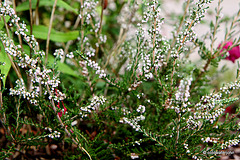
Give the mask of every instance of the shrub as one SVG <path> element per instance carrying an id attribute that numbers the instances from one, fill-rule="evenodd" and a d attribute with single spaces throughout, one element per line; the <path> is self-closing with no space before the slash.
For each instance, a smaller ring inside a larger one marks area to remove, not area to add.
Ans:
<path id="1" fill-rule="evenodd" d="M 134 0 L 124 1 L 106 1 L 84 0 L 77 1 L 47 0 L 30 0 L 16 4 L 6 1 L 1 3 L 1 21 L 0 25 L 1 53 L 1 70 L 0 96 L 2 135 L 1 158 L 37 158 L 37 152 L 48 158 L 71 159 L 168 159 L 202 159 L 217 158 L 222 150 L 239 143 L 240 137 L 238 132 L 240 125 L 237 121 L 239 113 L 238 102 L 240 83 L 238 68 L 236 78 L 233 82 L 225 82 L 221 77 L 227 67 L 218 70 L 219 63 L 234 56 L 233 63 L 238 57 L 240 41 L 238 31 L 240 11 L 233 17 L 221 17 L 221 6 L 222 0 L 218 1 L 214 21 L 209 22 L 203 19 L 212 0 L 184 1 L 182 15 L 164 15 L 161 9 L 161 1 Z M 216 40 L 220 25 L 229 23 L 226 32 L 221 44 L 217 47 Z M 209 26 L 210 31 L 199 37 L 193 29 L 200 23 L 204 23 Z M 196 54 L 197 51 L 201 59 L 203 66 L 191 60 L 188 56 Z M 166 25 L 174 28 L 169 36 L 162 32 L 162 27 Z M 231 105 L 237 109 L 230 114 L 224 110 Z"/>

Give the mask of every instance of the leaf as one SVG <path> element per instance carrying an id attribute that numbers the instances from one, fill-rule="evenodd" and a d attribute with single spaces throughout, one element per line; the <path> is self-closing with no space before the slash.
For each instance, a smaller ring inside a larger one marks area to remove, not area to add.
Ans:
<path id="1" fill-rule="evenodd" d="M 76 72 L 66 64 L 65 63 L 57 62 L 58 70 L 63 73 L 73 76 L 79 78 L 78 74 L 76 74 Z M 54 57 L 51 55 L 49 55 L 48 60 L 49 63 L 52 64 L 54 63 Z"/>
<path id="2" fill-rule="evenodd" d="M 11 63 L 7 55 L 4 50 L 4 48 L 1 42 L 0 44 L 0 62 L 5 62 L 5 65 L 0 65 L 0 70 L 1 74 L 4 74 L 5 76 L 2 80 L 3 82 L 4 88 L 5 86 L 6 79 L 11 67 Z"/>
<path id="3" fill-rule="evenodd" d="M 75 13 L 76 14 L 78 14 L 77 10 L 69 5 L 67 3 L 62 0 L 58 0 L 57 2 L 57 6 L 60 7 L 61 7 L 69 11 L 71 11 Z M 16 9 L 17 12 L 29 10 L 29 0 L 28 2 L 24 2 L 17 6 Z M 54 0 L 40 0 L 39 5 L 39 7 L 46 6 L 50 6 L 50 7 L 54 5 Z M 36 8 L 37 0 L 32 0 L 32 9 L 35 9 Z"/>
<path id="4" fill-rule="evenodd" d="M 79 31 L 60 32 L 53 29 L 52 28 L 50 36 L 50 40 L 54 41 L 55 42 L 68 42 L 69 40 L 73 40 L 77 39 L 79 35 Z M 45 40 L 47 39 L 48 31 L 48 27 L 41 25 L 33 25 L 33 32 L 32 32 L 35 37 L 36 38 Z M 30 35 L 30 31 L 29 26 L 27 27 L 29 31 L 28 30 L 27 34 Z"/>
<path id="5" fill-rule="evenodd" d="M 0 23 L 0 28 L 1 30 L 4 26 L 4 23 L 3 18 L 1 18 Z M 9 22 L 10 16 L 5 16 L 5 20 L 7 24 L 8 20 Z"/>

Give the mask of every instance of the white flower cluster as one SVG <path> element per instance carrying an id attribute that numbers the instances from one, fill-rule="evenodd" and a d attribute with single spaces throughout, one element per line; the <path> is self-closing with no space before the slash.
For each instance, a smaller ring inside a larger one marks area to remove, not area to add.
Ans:
<path id="1" fill-rule="evenodd" d="M 141 105 L 140 104 L 136 111 L 140 113 L 145 113 L 145 106 Z"/>
<path id="2" fill-rule="evenodd" d="M 125 115 L 132 113 L 125 107 L 123 108 L 121 108 L 121 110 L 124 116 Z M 121 122 L 122 124 L 122 121 Z"/>
<path id="3" fill-rule="evenodd" d="M 170 48 L 170 46 L 169 42 L 166 38 L 161 35 L 161 28 L 164 22 L 162 18 L 161 17 L 161 11 L 159 6 L 159 2 L 154 0 L 149 3 L 146 3 L 146 10 L 143 14 L 143 18 L 141 22 L 137 24 L 138 28 L 139 29 L 135 32 L 138 38 L 137 40 L 139 44 L 139 48 L 138 51 L 141 55 L 141 58 L 142 62 L 137 67 L 142 69 L 142 73 L 144 73 L 146 79 L 150 79 L 153 78 L 152 69 L 154 66 L 157 70 L 161 68 L 166 60 L 165 61 L 166 56 L 165 54 L 167 53 Z"/>
<path id="4" fill-rule="evenodd" d="M 86 48 L 86 52 L 85 50 L 87 56 L 90 57 L 95 56 L 95 51 L 97 50 L 93 49 L 95 48 L 90 47 Z"/>
<path id="5" fill-rule="evenodd" d="M 48 137 L 53 139 L 54 138 L 60 138 L 61 134 L 60 132 L 56 131 L 54 131 L 54 132 L 48 135 Z"/>
<path id="6" fill-rule="evenodd" d="M 188 98 L 190 97 L 190 93 L 189 92 L 192 79 L 193 78 L 187 78 L 182 80 L 181 79 L 178 89 L 175 94 L 176 106 L 172 106 L 171 109 L 175 109 L 175 112 L 178 113 L 183 112 L 190 111 L 190 108 L 186 108 L 190 105 L 190 102 L 188 102 Z"/>
<path id="7" fill-rule="evenodd" d="M 97 14 L 96 13 L 97 3 L 98 5 L 99 1 L 91 0 L 84 0 L 83 5 L 81 7 L 82 10 L 83 8 L 82 15 L 80 13 L 79 17 L 80 15 L 80 18 L 84 18 L 84 21 L 88 24 L 90 24 L 92 18 L 95 17 L 96 17 Z"/>
<path id="8" fill-rule="evenodd" d="M 219 139 L 220 138 L 209 137 L 204 138 L 200 139 L 204 142 L 209 143 L 209 142 L 212 143 L 218 143 Z"/>
<path id="9" fill-rule="evenodd" d="M 216 110 L 211 112 L 205 111 L 207 112 L 195 112 L 194 114 L 194 118 L 197 119 L 205 119 L 210 121 L 210 123 L 213 123 L 216 119 L 218 117 L 223 114 L 225 109 L 221 108 L 220 108 Z"/>
<path id="10" fill-rule="evenodd" d="M 21 46 L 19 45 L 15 46 L 15 45 L 12 39 L 9 39 L 6 34 L 2 31 L 0 31 L 0 38 L 2 42 L 5 45 L 5 49 L 4 47 L 6 53 L 13 56 L 17 58 L 16 60 L 19 67 L 20 66 L 21 68 L 32 67 L 36 67 L 36 65 L 40 58 L 38 57 L 34 58 L 30 58 L 29 55 L 25 54 L 24 55 L 21 51 Z M 35 52 L 37 53 L 41 56 L 42 56 L 45 54 L 41 52 Z"/>
<path id="11" fill-rule="evenodd" d="M 104 35 L 101 34 L 99 38 L 101 42 L 102 43 L 106 43 L 107 39 L 107 37 L 108 36 Z"/>
<path id="12" fill-rule="evenodd" d="M 14 89 L 10 89 L 10 95 L 18 95 L 22 96 L 31 102 L 31 103 L 36 105 L 38 103 L 37 98 L 40 94 L 39 84 L 43 84 L 43 87 L 50 87 L 52 93 L 53 94 L 49 96 L 50 100 L 55 93 L 55 88 L 59 86 L 60 81 L 59 80 L 58 75 L 54 75 L 53 71 L 50 69 L 42 69 L 36 64 L 40 64 L 42 59 L 45 54 L 43 51 L 38 51 L 37 48 L 38 44 L 34 36 L 28 36 L 26 32 L 28 31 L 26 28 L 26 24 L 22 23 L 19 24 L 20 17 L 19 19 L 12 8 L 4 3 L 3 2 L 3 6 L 0 2 L 0 16 L 10 16 L 10 20 L 9 23 L 16 26 L 17 30 L 15 34 L 23 36 L 28 45 L 33 49 L 34 53 L 31 58 L 28 54 L 22 53 L 22 49 L 20 45 L 15 45 L 13 40 L 8 37 L 3 31 L 0 31 L 0 38 L 4 46 L 5 52 L 11 56 L 15 57 L 17 65 L 22 68 L 26 68 L 29 76 L 31 77 L 32 84 L 28 91 L 22 79 L 16 81 L 17 85 Z M 55 55 L 60 57 L 64 54 L 62 49 L 56 50 Z M 59 101 L 59 96 L 55 96 L 53 100 Z"/>
<path id="13" fill-rule="evenodd" d="M 221 145 L 222 149 L 230 148 L 231 147 L 238 144 L 240 142 L 239 138 L 240 140 L 240 136 L 239 134 L 238 138 L 236 138 L 232 140 L 230 140 L 226 142 Z"/>
<path id="14" fill-rule="evenodd" d="M 190 129 L 196 129 L 199 125 L 200 127 L 201 122 L 195 119 L 191 116 L 189 116 L 189 117 L 186 122 L 187 122 L 187 127 Z"/>
<path id="15" fill-rule="evenodd" d="M 201 123 L 199 120 L 199 119 L 203 119 L 207 120 L 211 123 L 213 123 L 217 118 L 218 117 L 223 114 L 224 110 L 224 109 L 220 107 L 221 108 L 215 109 L 216 106 L 222 106 L 221 102 L 220 104 L 220 99 L 221 97 L 217 94 L 213 94 L 210 96 L 206 96 L 202 97 L 201 102 L 200 102 L 195 106 L 196 110 L 193 114 L 193 116 L 189 116 L 189 117 L 187 120 L 187 127 L 190 129 L 194 129 L 201 125 Z"/>
<path id="16" fill-rule="evenodd" d="M 216 119 L 218 117 L 223 113 L 225 109 L 221 108 L 223 106 L 222 101 L 222 95 L 221 93 L 217 93 L 215 94 L 211 94 L 208 96 L 204 96 L 202 97 L 200 102 L 196 104 L 195 109 L 196 107 L 196 111 L 194 113 L 194 119 L 205 119 L 210 121 L 210 123 L 213 123 Z M 218 106 L 220 106 L 220 108 L 216 109 L 214 109 Z"/>
<path id="17" fill-rule="evenodd" d="M 190 41 L 192 41 L 197 37 L 195 31 L 193 30 L 196 25 L 200 23 L 204 16 L 205 12 L 208 7 L 209 3 L 213 2 L 211 1 L 213 0 L 200 0 L 195 3 L 194 8 L 190 9 L 190 16 L 189 14 L 190 19 L 185 21 L 184 28 L 183 26 L 183 31 L 181 31 L 178 38 L 177 39 L 177 43 L 182 46 L 187 42 Z"/>
<path id="18" fill-rule="evenodd" d="M 131 153 L 131 159 L 138 159 L 139 157 L 139 155 L 135 153 Z"/>
<path id="19" fill-rule="evenodd" d="M 31 81 L 32 81 L 34 85 L 39 86 L 37 85 L 42 84 L 44 86 L 49 86 L 51 90 L 50 91 L 51 93 L 48 98 L 51 99 L 53 98 L 55 101 L 59 102 L 59 100 L 61 100 L 65 99 L 60 97 L 65 97 L 65 94 L 62 93 L 58 90 L 56 88 L 59 86 L 60 82 L 58 75 L 51 75 L 53 71 L 50 69 L 41 70 L 40 66 L 35 69 L 29 69 L 29 74 L 32 78 Z M 47 91 L 45 91 L 45 96 L 47 93 Z M 56 89 L 58 92 L 59 93 L 56 93 Z M 38 94 L 39 96 L 39 92 L 35 94 Z"/>
<path id="20" fill-rule="evenodd" d="M 87 117 L 87 113 L 85 112 L 91 113 L 93 111 L 99 110 L 99 107 L 105 103 L 106 102 L 106 98 L 103 96 L 97 97 L 99 96 L 94 96 L 91 101 L 90 105 L 83 107 L 80 108 L 80 116 L 81 114 L 83 119 L 83 117 Z"/>
<path id="21" fill-rule="evenodd" d="M 66 57 L 70 58 L 68 59 L 73 59 L 74 57 L 74 56 L 73 52 L 69 52 L 71 53 L 66 54 Z"/>
<path id="22" fill-rule="evenodd" d="M 188 144 L 184 143 L 184 148 L 186 149 L 186 153 L 190 153 L 190 150 L 188 148 Z"/>
<path id="23" fill-rule="evenodd" d="M 65 99 L 66 97 L 66 95 L 57 89 L 54 90 L 53 88 L 51 91 L 51 96 L 50 94 L 48 98 L 50 99 L 48 100 L 52 99 L 57 102 L 58 102 Z M 46 94 L 48 92 L 45 92 L 45 96 Z"/>
<path id="24" fill-rule="evenodd" d="M 239 80 L 234 82 L 229 83 L 224 86 L 220 88 L 220 91 L 226 94 L 230 94 L 232 90 L 236 90 L 240 89 L 240 81 Z"/>
<path id="25" fill-rule="evenodd" d="M 85 62 L 89 67 L 94 68 L 92 69 L 97 71 L 95 73 L 99 75 L 99 78 L 105 78 L 107 76 L 104 70 L 101 70 L 100 66 L 98 65 L 99 64 L 94 61 L 88 58 L 86 58 L 87 60 Z"/>
<path id="26" fill-rule="evenodd" d="M 53 54 L 55 57 L 60 59 L 61 61 L 62 57 L 63 59 L 64 53 L 63 49 L 56 49 L 54 53 Z"/>
<path id="27" fill-rule="evenodd" d="M 214 0 L 198 0 L 200 1 L 196 1 L 195 5 L 196 7 L 195 9 L 191 9 L 190 12 L 190 16 L 193 21 L 194 19 L 193 26 L 194 26 L 199 23 L 200 23 L 200 22 L 203 18 L 207 8 L 208 8 L 208 5 Z"/>
<path id="28" fill-rule="evenodd" d="M 11 17 L 12 19 L 12 23 L 18 23 L 19 18 L 16 16 L 14 9 L 10 7 L 10 5 L 4 2 L 3 5 L 1 2 L 0 5 L 1 9 L 0 10 L 0 15 L 3 16 L 7 16 L 7 15 Z"/>
<path id="29" fill-rule="evenodd" d="M 61 134 L 60 132 L 56 131 L 52 132 L 52 129 L 47 127 L 44 129 L 49 130 L 50 134 L 47 135 L 48 137 L 53 139 L 54 138 L 60 138 Z"/>
<path id="30" fill-rule="evenodd" d="M 186 78 L 188 79 L 181 80 L 180 83 L 178 90 L 175 95 L 176 100 L 182 102 L 187 102 L 189 97 L 190 97 L 190 95 L 189 91 L 192 79 L 193 78 Z"/>
<path id="31" fill-rule="evenodd" d="M 32 91 L 30 92 L 28 92 L 26 88 L 23 80 L 21 79 L 20 81 L 19 78 L 16 82 L 16 85 L 14 89 L 10 88 L 10 95 L 17 95 L 21 96 L 25 99 L 29 100 L 30 102 L 31 103 L 35 105 L 37 105 L 38 101 L 35 99 L 39 97 L 39 87 L 35 86 L 32 86 Z"/>
<path id="32" fill-rule="evenodd" d="M 83 40 L 83 42 L 82 42 L 84 46 L 84 48 L 82 48 L 85 55 L 89 57 L 89 58 L 95 56 L 95 54 L 96 50 L 93 48 L 91 46 L 89 42 L 89 41 L 88 37 L 84 37 Z"/>
<path id="33" fill-rule="evenodd" d="M 225 110 L 223 107 L 225 103 L 236 101 L 239 98 L 229 98 L 227 99 L 223 98 L 224 93 L 225 94 L 228 95 L 232 90 L 236 90 L 240 88 L 240 84 L 239 81 L 235 81 L 237 82 L 226 84 L 224 87 L 220 88 L 220 92 L 218 93 L 210 93 L 212 94 L 201 97 L 201 101 L 194 106 L 195 110 L 193 114 L 193 116 L 189 116 L 189 117 L 187 120 L 188 128 L 192 129 L 196 128 L 201 125 L 199 119 L 203 119 L 208 121 L 212 124 L 216 121 L 219 116 L 223 114 Z"/>
<path id="34" fill-rule="evenodd" d="M 122 120 L 121 118 L 119 122 L 121 123 L 125 123 L 130 125 L 131 127 L 137 131 L 140 131 L 141 130 L 140 126 L 141 127 L 138 123 L 140 121 L 141 121 L 145 120 L 145 116 L 142 115 L 143 113 L 145 113 L 145 106 L 141 105 L 140 104 L 136 111 L 140 113 L 142 114 L 140 115 L 141 116 L 137 116 L 132 118 L 123 117 Z M 131 113 L 131 112 L 126 110 L 126 111 L 123 112 L 125 116 L 126 115 Z"/>
<path id="35" fill-rule="evenodd" d="M 49 78 L 49 73 L 53 72 L 49 69 L 46 69 L 42 71 L 40 67 L 36 67 L 38 68 L 29 69 L 29 72 L 28 72 L 31 77 L 33 77 L 32 82 L 35 83 L 39 83 L 44 84 L 44 80 L 46 83 Z"/>
<path id="36" fill-rule="evenodd" d="M 31 48 L 35 51 L 35 47 L 39 45 L 38 44 L 33 35 L 31 36 L 29 36 L 25 33 L 29 31 L 26 28 L 26 24 L 22 23 L 18 23 L 20 19 L 16 14 L 13 8 L 9 7 L 11 6 L 4 2 L 2 3 L 4 4 L 0 3 L 0 16 L 10 16 L 10 18 L 9 25 L 12 26 L 14 25 L 17 26 L 17 32 L 16 30 L 15 34 L 20 35 L 18 34 L 22 35 Z"/>
<path id="37" fill-rule="evenodd" d="M 192 158 L 198 160 L 202 160 L 202 158 L 199 158 L 195 155 L 193 155 Z"/>
<path id="38" fill-rule="evenodd" d="M 151 65 L 150 54 L 145 54 L 147 55 L 143 56 L 143 73 L 144 73 L 146 78 L 149 79 L 153 78 L 153 75 L 150 71 Z"/>
<path id="39" fill-rule="evenodd" d="M 120 122 L 128 124 L 134 129 L 137 131 L 140 131 L 141 130 L 140 126 L 141 127 L 138 123 L 140 121 L 145 120 L 145 116 L 141 115 L 136 117 L 135 117 L 132 119 L 125 117 L 124 116 L 121 122 L 120 120 Z"/>
<path id="40" fill-rule="evenodd" d="M 134 159 L 139 158 L 138 154 L 134 153 L 131 153 L 131 159 Z"/>

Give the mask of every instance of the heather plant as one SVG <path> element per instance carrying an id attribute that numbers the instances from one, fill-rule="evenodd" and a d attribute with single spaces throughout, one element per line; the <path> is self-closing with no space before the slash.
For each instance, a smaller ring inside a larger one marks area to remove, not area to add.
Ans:
<path id="1" fill-rule="evenodd" d="M 0 65 L 1 81 L 0 85 L 1 159 L 24 158 L 37 158 L 41 155 L 46 158 L 69 159 L 208 159 L 216 159 L 221 151 L 239 143 L 240 137 L 238 132 L 240 128 L 238 99 L 240 86 L 239 69 L 235 69 L 236 75 L 231 83 L 219 77 L 226 74 L 227 66 L 219 67 L 222 62 L 229 60 L 235 63 L 240 56 L 239 44 L 240 10 L 231 17 L 222 15 L 222 0 L 214 0 L 218 2 L 214 14 L 215 20 L 204 19 L 209 7 L 213 0 L 186 0 L 182 2 L 183 12 L 178 15 L 167 15 L 162 7 L 162 1 L 152 0 L 101 0 L 31 0 L 27 1 L 5 1 L 0 3 L 0 38 L 1 42 Z M 197 35 L 195 28 L 199 25 L 205 25 L 209 26 L 209 31 L 203 35 Z M 221 25 L 226 25 L 225 37 L 217 37 Z M 234 114 L 226 112 L 226 108 L 235 105 Z M 198 54 L 200 58 L 198 62 L 191 60 L 190 56 Z M 162 31 L 164 27 L 172 29 L 168 35 Z M 221 43 L 217 44 L 220 38 Z"/>

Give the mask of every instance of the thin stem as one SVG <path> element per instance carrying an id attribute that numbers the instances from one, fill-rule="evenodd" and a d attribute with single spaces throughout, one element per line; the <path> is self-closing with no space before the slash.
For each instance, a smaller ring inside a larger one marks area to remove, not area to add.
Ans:
<path id="1" fill-rule="evenodd" d="M 35 12 L 34 23 L 37 25 L 39 25 L 39 12 L 38 12 L 40 0 L 37 0 L 37 2 Z"/>
<path id="2" fill-rule="evenodd" d="M 83 42 L 84 34 L 83 26 L 84 22 L 83 15 L 83 9 L 82 8 L 83 4 L 83 0 L 80 1 L 81 5 L 80 7 L 81 11 L 80 9 L 81 21 L 81 54 L 83 51 L 83 44 L 84 46 Z"/>
<path id="3" fill-rule="evenodd" d="M 17 123 L 16 128 L 16 132 L 19 126 L 19 122 L 20 112 L 19 108 L 20 110 L 20 99 L 21 97 L 19 95 L 18 102 L 18 103 L 16 107 L 17 109 L 17 117 L 16 121 Z"/>
<path id="4" fill-rule="evenodd" d="M 73 40 L 69 40 L 71 41 L 68 41 L 64 49 L 64 55 L 60 62 L 63 63 L 65 60 L 66 55 L 68 52 L 68 50 L 70 46 L 73 42 Z M 79 16 L 78 16 L 73 27 L 73 30 L 75 30 L 78 26 L 81 20 Z"/>
<path id="5" fill-rule="evenodd" d="M 176 149 L 177 148 L 178 140 L 179 140 L 180 128 L 180 124 L 181 116 L 182 115 L 178 114 L 178 120 L 177 131 L 176 129 L 177 133 L 175 144 Z"/>
<path id="6" fill-rule="evenodd" d="M 156 16 L 154 16 L 154 28 L 153 41 L 153 65 L 155 62 L 155 47 L 156 33 Z M 153 10 L 155 13 L 155 9 L 153 6 Z"/>
<path id="7" fill-rule="evenodd" d="M 104 0 L 102 0 L 102 2 L 101 7 L 102 5 L 101 10 L 101 14 L 100 23 L 98 35 L 99 35 L 98 38 L 98 46 L 99 44 L 100 46 L 100 41 L 99 37 L 102 31 L 102 26 L 103 16 L 104 4 Z M 96 48 L 96 57 L 98 57 L 99 47 L 99 46 Z"/>
<path id="8" fill-rule="evenodd" d="M 46 45 L 46 49 L 45 64 L 46 64 L 48 59 L 49 45 L 50 41 L 50 37 L 52 25 L 54 16 L 55 8 L 56 10 L 57 0 L 55 0 L 54 3 L 52 11 L 50 20 L 48 33 Z"/>
<path id="9" fill-rule="evenodd" d="M 211 49 L 211 53 L 213 53 L 213 48 L 215 40 L 216 32 L 217 34 L 217 29 L 219 25 L 219 21 L 220 9 L 221 0 L 219 0 L 218 3 L 217 13 L 216 18 L 216 23 L 214 27 L 214 30 L 212 36 Z"/>
<path id="10" fill-rule="evenodd" d="M 7 24 L 4 16 L 2 16 L 4 23 L 7 33 L 7 34 L 10 39 L 10 32 Z"/>
<path id="11" fill-rule="evenodd" d="M 32 0 L 29 0 L 29 7 L 30 21 L 30 35 L 32 35 L 32 32 L 33 20 L 32 5 Z M 33 85 L 32 81 L 32 77 L 27 74 L 28 89 L 30 93 L 32 90 L 32 85 Z M 32 56 L 32 49 L 30 46 L 30 59 Z"/>
<path id="12" fill-rule="evenodd" d="M 186 5 L 182 19 L 177 30 L 176 35 L 173 39 L 172 44 L 171 42 L 171 47 L 169 48 L 173 48 L 174 44 L 175 46 L 176 39 L 179 33 L 182 26 L 187 13 L 187 10 L 189 6 L 190 2 L 190 0 L 188 0 Z M 166 62 L 170 61 L 169 60 L 170 54 L 171 54 L 171 50 L 169 50 L 168 53 Z"/>
<path id="13" fill-rule="evenodd" d="M 50 102 L 52 105 L 54 111 L 60 124 L 64 129 L 68 136 L 69 138 L 70 136 L 72 140 L 78 147 L 79 145 L 79 148 L 85 152 L 88 156 L 90 160 L 92 160 L 92 159 L 89 153 L 83 148 L 79 142 L 79 140 L 77 139 L 75 140 L 72 136 L 68 129 L 67 128 L 67 127 L 62 121 L 59 115 L 58 113 L 57 115 L 57 110 L 53 99 L 51 99 Z M 49 85 L 47 83 L 46 88 L 47 86 L 47 90 L 50 96 L 51 95 L 53 94 L 51 93 Z"/>
<path id="14" fill-rule="evenodd" d="M 32 0 L 29 0 L 29 7 L 30 21 L 30 35 L 32 35 L 32 31 L 33 19 L 32 6 Z"/>
<path id="15" fill-rule="evenodd" d="M 22 39 L 20 34 L 16 35 L 18 36 L 19 43 L 21 47 L 21 51 L 23 52 L 24 51 L 23 46 Z M 16 5 L 15 0 L 12 1 L 13 5 L 13 8 L 16 13 Z"/>
<path id="16" fill-rule="evenodd" d="M 0 81 L 0 110 L 3 111 L 3 98 L 2 98 L 2 80 Z M 5 115 L 5 111 L 1 113 L 3 113 L 3 118 L 1 114 L 1 121 L 4 121 L 2 122 L 4 124 L 6 123 L 6 115 Z M 4 126 L 4 125 L 3 126 Z M 4 127 L 5 128 L 5 127 Z"/>

